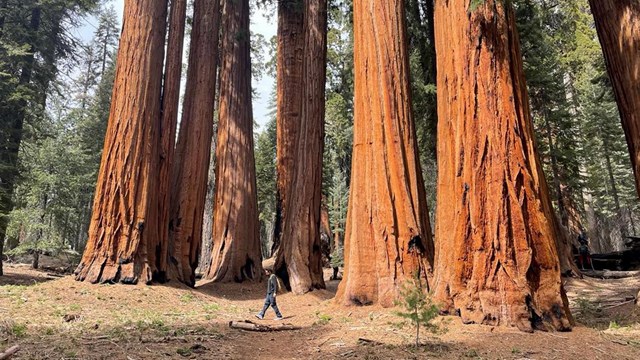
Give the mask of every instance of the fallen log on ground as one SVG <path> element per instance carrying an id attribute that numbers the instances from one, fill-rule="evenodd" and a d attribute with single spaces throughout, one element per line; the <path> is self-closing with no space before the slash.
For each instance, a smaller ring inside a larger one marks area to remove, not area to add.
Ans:
<path id="1" fill-rule="evenodd" d="M 585 276 L 597 278 L 608 279 L 619 279 L 637 276 L 640 276 L 640 271 L 622 271 L 600 270 L 582 270 L 582 274 Z"/>
<path id="2" fill-rule="evenodd" d="M 20 349 L 19 345 L 14 345 L 16 346 L 11 347 L 4 352 L 2 353 L 0 353 L 0 360 L 4 360 L 9 359 L 16 353 L 20 350 Z"/>
<path id="3" fill-rule="evenodd" d="M 243 321 L 230 321 L 228 325 L 232 328 L 240 329 L 248 331 L 267 332 L 277 331 L 300 330 L 301 327 L 290 325 L 292 324 L 282 324 L 274 326 L 258 324 L 248 320 Z"/>

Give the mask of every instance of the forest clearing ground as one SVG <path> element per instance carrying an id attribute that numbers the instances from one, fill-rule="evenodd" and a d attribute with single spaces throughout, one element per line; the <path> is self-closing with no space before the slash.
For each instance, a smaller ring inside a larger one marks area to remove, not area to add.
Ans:
<path id="1" fill-rule="evenodd" d="M 56 278 L 22 265 L 6 264 L 6 277 L 0 277 L 0 351 L 16 344 L 21 346 L 18 359 L 281 359 L 333 359 L 337 358 L 390 359 L 432 358 L 453 359 L 640 359 L 640 309 L 631 302 L 613 307 L 636 293 L 640 285 L 640 277 L 614 280 L 570 279 L 566 284 L 573 311 L 580 324 L 571 332 L 526 334 L 513 329 L 474 325 L 464 325 L 455 317 L 439 318 L 448 331 L 443 334 L 425 336 L 420 350 L 411 346 L 414 334 L 411 328 L 399 328 L 395 325 L 399 320 L 390 309 L 375 307 L 339 308 L 331 301 L 338 281 L 329 281 L 327 290 L 315 291 L 303 296 L 284 294 L 278 295 L 278 304 L 288 323 L 301 326 L 302 330 L 267 333 L 249 332 L 228 328 L 230 320 L 252 320 L 263 304 L 265 284 L 206 284 L 193 289 L 176 284 L 150 286 L 94 285 L 74 281 L 71 276 Z M 273 311 L 269 310 L 263 324 L 275 324 Z M 359 342 L 358 338 L 366 338 L 373 342 Z"/>

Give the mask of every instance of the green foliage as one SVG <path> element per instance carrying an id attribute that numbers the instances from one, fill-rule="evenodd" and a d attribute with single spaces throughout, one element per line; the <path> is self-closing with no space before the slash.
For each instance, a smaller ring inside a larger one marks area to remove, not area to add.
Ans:
<path id="1" fill-rule="evenodd" d="M 332 317 L 330 315 L 321 313 L 320 312 L 316 312 L 316 317 L 319 319 L 314 323 L 317 325 L 327 325 L 332 319 Z"/>
<path id="2" fill-rule="evenodd" d="M 603 58 L 587 0 L 561 0 L 551 7 L 542 0 L 516 1 L 516 20 L 519 31 L 538 149 L 554 204 L 565 225 L 577 235 L 579 229 L 588 229 L 592 252 L 606 252 L 620 249 L 621 237 L 626 233 L 637 232 L 635 224 L 639 220 L 637 199 L 625 140 L 612 90 L 606 72 Z"/>
<path id="3" fill-rule="evenodd" d="M 0 178 L 2 169 L 18 172 L 20 176 L 13 189 L 12 203 L 13 211 L 3 214 L 9 221 L 7 232 L 7 245 L 10 255 L 52 253 L 64 252 L 74 256 L 83 248 L 90 216 L 93 194 L 103 145 L 115 71 L 114 57 L 119 33 L 118 16 L 112 8 L 96 11 L 98 23 L 93 40 L 84 44 L 74 37 L 74 27 L 79 17 L 86 16 L 88 11 L 95 11 L 98 1 L 47 0 L 47 7 L 42 7 L 41 22 L 37 32 L 17 31 L 0 39 L 0 67 L 12 76 L 0 87 L 0 92 L 8 89 L 3 86 L 12 83 L 17 84 L 12 95 L 0 97 L 0 118 L 6 113 L 13 117 L 17 113 L 15 102 L 26 102 L 28 110 L 26 114 L 17 163 L 7 165 L 0 161 Z M 31 83 L 19 85 L 18 71 L 25 66 L 25 58 L 31 50 L 36 52 Z M 5 121 L 0 121 L 0 153 L 4 145 Z M 20 11 L 32 14 L 33 1 L 25 1 Z M 27 23 L 11 24 L 23 28 Z M 6 13 L 11 17 L 17 8 Z M 20 36 L 24 44 L 18 45 Z"/>
<path id="4" fill-rule="evenodd" d="M 396 315 L 409 321 L 416 329 L 416 347 L 420 346 L 419 345 L 420 326 L 433 333 L 438 332 L 441 328 L 437 324 L 433 324 L 432 320 L 438 316 L 439 311 L 438 307 L 433 301 L 431 296 L 423 286 L 418 274 L 411 279 L 407 280 L 402 286 L 396 305 L 402 309 L 396 312 Z"/>
<path id="5" fill-rule="evenodd" d="M 331 255 L 331 259 L 330 266 L 335 268 L 344 266 L 344 251 L 343 246 L 336 246 L 334 250 Z"/>
<path id="6" fill-rule="evenodd" d="M 15 322 L 10 320 L 7 320 L 0 323 L 0 334 L 3 334 L 19 338 L 25 337 L 27 334 L 27 328 L 26 324 L 20 323 Z"/>
<path id="7" fill-rule="evenodd" d="M 477 10 L 480 7 L 484 5 L 486 0 L 470 0 L 469 7 L 469 12 L 473 12 Z"/>
<path id="8" fill-rule="evenodd" d="M 260 233 L 262 249 L 262 253 L 266 258 L 270 255 L 272 236 L 276 212 L 276 130 L 275 107 L 275 88 L 270 102 L 271 110 L 271 119 L 266 125 L 264 130 L 256 135 L 255 148 L 256 177 L 258 208 L 258 215 L 260 226 Z"/>

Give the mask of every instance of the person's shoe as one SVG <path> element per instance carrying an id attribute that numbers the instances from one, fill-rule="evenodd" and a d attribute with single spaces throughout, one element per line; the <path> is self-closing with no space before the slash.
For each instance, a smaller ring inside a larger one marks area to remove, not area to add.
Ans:
<path id="1" fill-rule="evenodd" d="M 264 316 L 260 314 L 257 314 L 254 316 L 260 320 L 261 320 L 265 317 Z"/>
<path id="2" fill-rule="evenodd" d="M 276 316 L 274 319 L 274 320 L 279 321 L 284 319 L 284 317 L 280 316 Z"/>

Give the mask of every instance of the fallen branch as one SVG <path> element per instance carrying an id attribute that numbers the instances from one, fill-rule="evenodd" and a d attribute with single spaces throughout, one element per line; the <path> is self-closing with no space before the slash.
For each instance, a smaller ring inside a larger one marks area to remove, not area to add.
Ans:
<path id="1" fill-rule="evenodd" d="M 300 330 L 301 327 L 290 325 L 292 324 L 284 324 L 273 326 L 258 324 L 248 320 L 239 322 L 235 321 L 229 321 L 229 327 L 249 331 L 266 332 L 279 331 L 296 330 Z"/>
<path id="2" fill-rule="evenodd" d="M 633 302 L 635 302 L 636 298 L 629 300 L 613 305 L 602 308 L 602 309 L 606 310 L 610 309 L 627 304 Z"/>
<path id="3" fill-rule="evenodd" d="M 582 270 L 582 274 L 589 277 L 599 278 L 606 279 L 619 279 L 631 277 L 638 276 L 640 275 L 640 271 L 620 271 L 602 270 L 604 271 L 596 270 Z"/>
<path id="4" fill-rule="evenodd" d="M 0 354 L 0 360 L 10 359 L 12 356 L 20 350 L 20 346 L 19 345 L 15 345 L 6 350 L 5 352 L 1 353 Z"/>
<path id="5" fill-rule="evenodd" d="M 368 345 L 383 345 L 382 343 L 377 341 L 364 338 L 359 338 L 358 341 L 359 344 Z"/>

